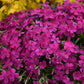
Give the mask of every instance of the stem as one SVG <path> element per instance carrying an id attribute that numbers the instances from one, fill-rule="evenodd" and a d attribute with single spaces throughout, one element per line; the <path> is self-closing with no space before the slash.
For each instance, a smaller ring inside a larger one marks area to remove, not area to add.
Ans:
<path id="1" fill-rule="evenodd" d="M 79 37 L 75 42 L 75 45 L 80 39 Z"/>
<path id="2" fill-rule="evenodd" d="M 0 71 L 3 71 L 3 69 L 0 69 Z"/>

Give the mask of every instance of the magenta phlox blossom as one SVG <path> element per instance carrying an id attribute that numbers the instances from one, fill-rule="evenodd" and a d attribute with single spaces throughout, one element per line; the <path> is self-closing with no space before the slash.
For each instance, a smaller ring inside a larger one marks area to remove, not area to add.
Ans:
<path id="1" fill-rule="evenodd" d="M 46 66 L 46 61 L 41 62 L 39 63 L 40 65 L 40 69 L 44 69 Z"/>

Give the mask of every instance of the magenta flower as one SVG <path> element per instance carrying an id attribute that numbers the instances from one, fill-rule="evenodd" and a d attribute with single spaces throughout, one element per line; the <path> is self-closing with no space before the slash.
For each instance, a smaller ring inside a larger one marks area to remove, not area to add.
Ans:
<path id="1" fill-rule="evenodd" d="M 3 70 L 1 73 L 0 78 L 0 80 L 5 82 L 3 83 L 6 84 L 12 83 L 16 80 L 15 79 L 19 77 L 19 74 L 17 73 L 15 73 L 15 69 L 12 69 L 7 71 Z"/>
<path id="2" fill-rule="evenodd" d="M 84 60 L 84 55 L 80 55 L 80 57 L 79 55 L 80 59 Z"/>
<path id="3" fill-rule="evenodd" d="M 80 79 L 82 76 L 80 72 L 78 71 L 73 73 L 73 78 L 76 80 L 80 80 Z"/>
<path id="4" fill-rule="evenodd" d="M 33 84 L 41 84 L 37 81 L 33 81 Z"/>
<path id="5" fill-rule="evenodd" d="M 10 56 L 10 50 L 4 47 L 2 47 L 0 55 L 0 57 L 2 60 L 6 58 L 9 58 Z M 3 53 L 4 53 L 4 54 L 3 55 Z"/>
<path id="6" fill-rule="evenodd" d="M 46 61 L 41 62 L 39 63 L 40 65 L 40 69 L 44 69 L 46 66 Z"/>
<path id="7" fill-rule="evenodd" d="M 52 84 L 56 84 L 56 80 L 49 80 L 49 83 Z"/>
<path id="8" fill-rule="evenodd" d="M 82 49 L 81 48 L 80 53 L 84 55 L 84 50 Z"/>
<path id="9" fill-rule="evenodd" d="M 65 41 L 64 45 L 64 49 L 66 49 L 68 51 L 75 52 L 73 53 L 78 53 L 79 52 L 78 47 L 79 46 L 75 46 L 71 41 Z"/>
<path id="10" fill-rule="evenodd" d="M 66 84 L 71 84 L 69 83 L 73 84 L 73 82 L 70 82 L 70 80 L 68 76 L 66 75 L 64 75 L 63 78 L 63 82 Z"/>

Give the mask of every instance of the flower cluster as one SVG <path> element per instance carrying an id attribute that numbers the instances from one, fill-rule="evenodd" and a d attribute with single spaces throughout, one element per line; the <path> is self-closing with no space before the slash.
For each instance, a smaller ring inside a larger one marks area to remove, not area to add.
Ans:
<path id="1" fill-rule="evenodd" d="M 82 4 L 78 3 L 71 3 L 66 1 L 62 6 L 57 5 L 56 8 L 54 8 L 50 7 L 48 1 L 47 3 L 42 5 L 42 8 L 40 8 L 28 11 L 21 12 L 13 14 L 7 18 L 3 21 L 0 22 L 0 65 L 1 63 L 0 72 L 1 72 L 0 77 L 0 82 L 6 84 L 11 84 L 14 82 L 18 82 L 17 78 L 18 80 L 19 78 L 19 82 L 27 84 L 39 84 L 41 83 L 46 84 L 50 83 L 51 84 L 61 83 L 68 84 L 72 84 L 80 82 L 82 82 L 82 84 L 84 84 L 84 52 L 83 47 L 84 43 L 82 37 L 80 40 L 80 36 L 84 34 L 84 7 Z M 44 5 L 44 9 L 43 7 Z"/>

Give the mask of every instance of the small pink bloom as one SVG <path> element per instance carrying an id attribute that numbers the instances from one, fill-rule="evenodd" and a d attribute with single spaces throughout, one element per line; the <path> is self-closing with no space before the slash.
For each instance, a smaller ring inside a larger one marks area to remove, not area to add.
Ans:
<path id="1" fill-rule="evenodd" d="M 39 63 L 40 65 L 40 69 L 44 69 L 46 66 L 46 61 L 41 62 Z"/>
<path id="2" fill-rule="evenodd" d="M 82 76 L 80 72 L 78 71 L 73 73 L 73 77 L 75 80 L 79 80 Z"/>

